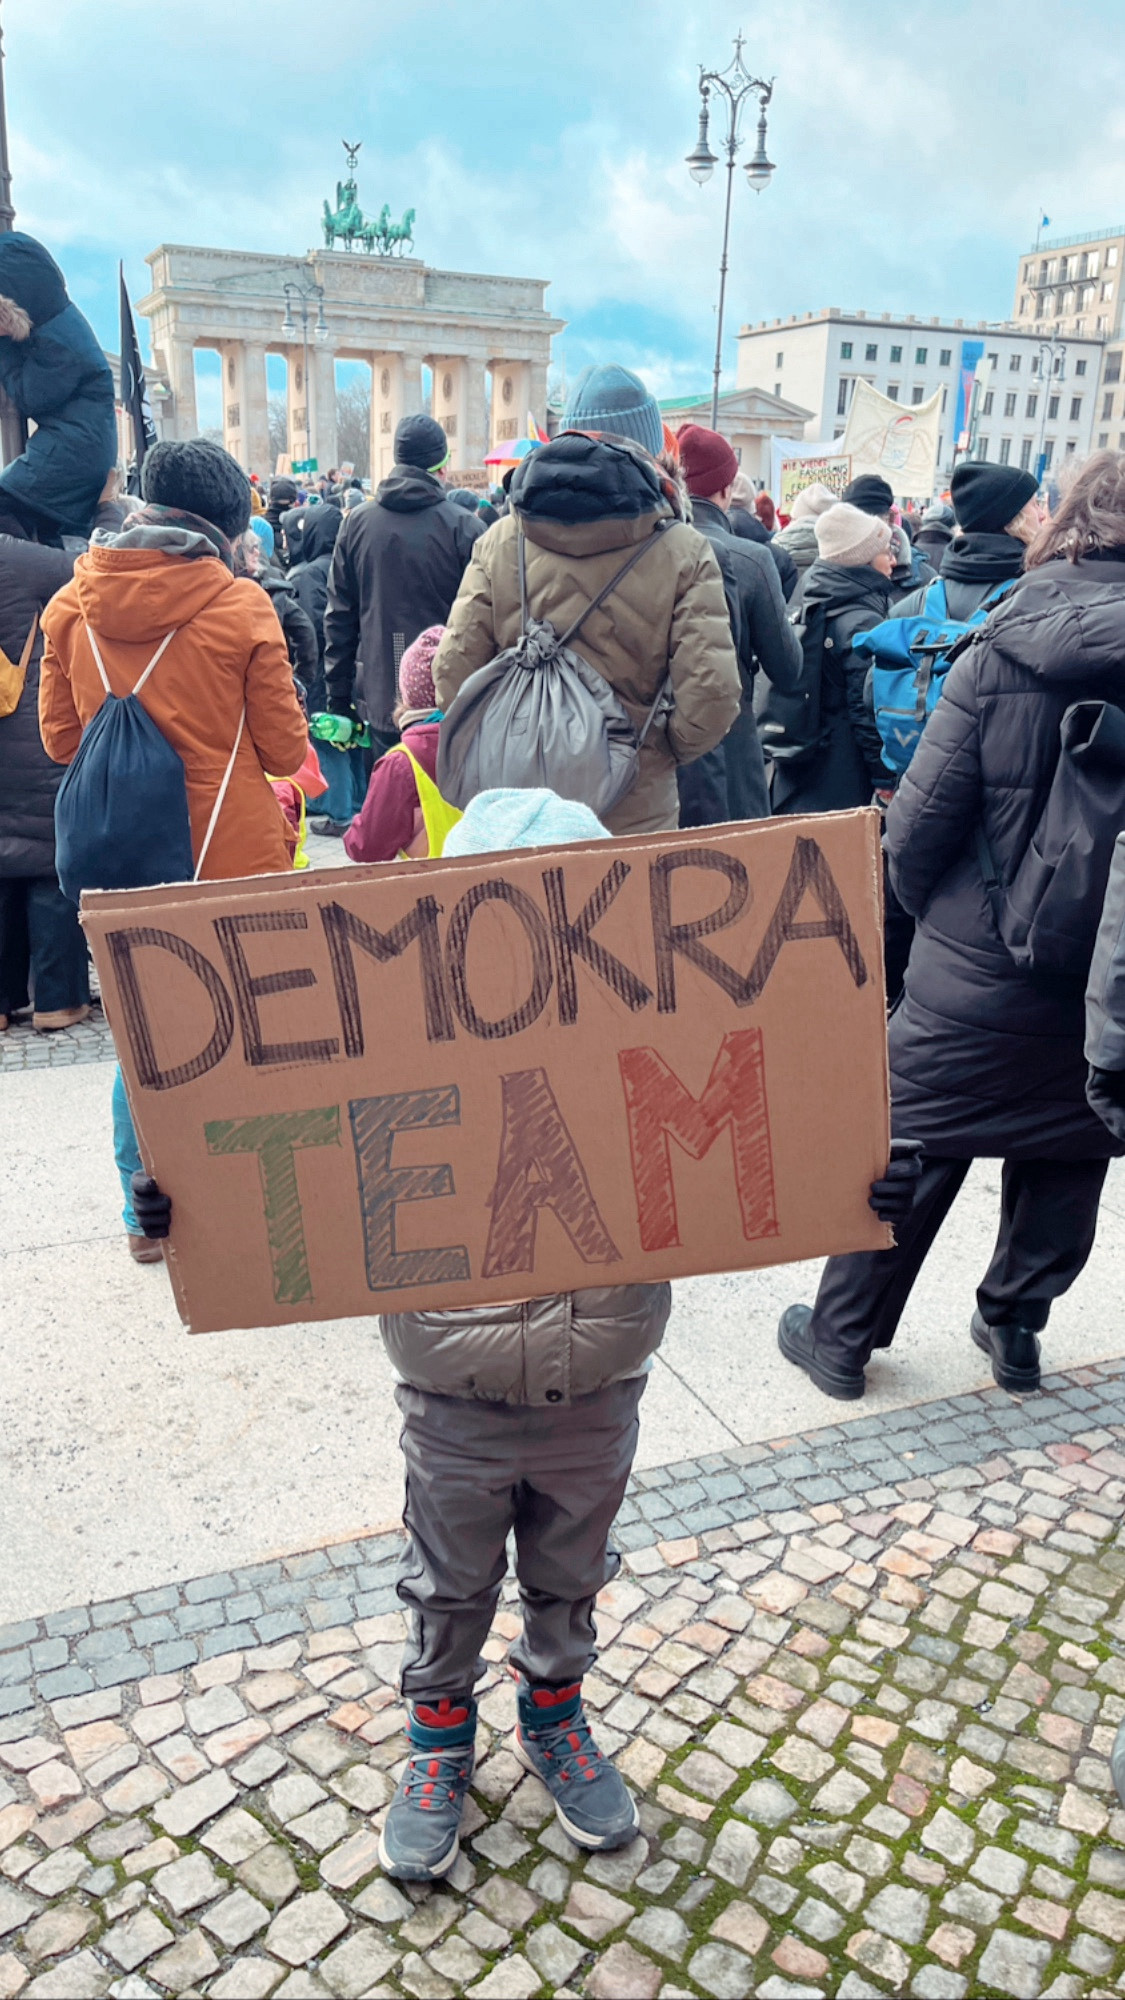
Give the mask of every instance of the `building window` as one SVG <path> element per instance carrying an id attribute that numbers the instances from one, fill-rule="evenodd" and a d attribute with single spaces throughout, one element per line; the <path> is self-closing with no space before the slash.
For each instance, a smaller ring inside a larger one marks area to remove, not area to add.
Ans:
<path id="1" fill-rule="evenodd" d="M 784 357 L 784 352 L 777 352 L 775 366 L 777 370 L 781 370 L 783 365 Z"/>
<path id="2" fill-rule="evenodd" d="M 1101 413 L 1102 421 L 1112 420 L 1114 399 L 1112 391 L 1105 394 Z"/>
<path id="3" fill-rule="evenodd" d="M 889 400 L 898 402 L 900 393 L 900 385 L 896 383 L 888 385 L 886 393 Z"/>
<path id="4" fill-rule="evenodd" d="M 1015 392 L 1009 392 L 1005 394 L 1004 409 L 1004 414 L 1007 418 L 1016 415 L 1017 397 Z"/>
<path id="5" fill-rule="evenodd" d="M 1055 393 L 1048 398 L 1047 416 L 1049 420 L 1053 421 L 1058 418 L 1059 413 L 1060 397 Z"/>
<path id="6" fill-rule="evenodd" d="M 1066 281 L 1069 275 L 1069 271 L 1070 261 L 1068 257 L 1064 256 L 1059 259 L 1059 277 L 1061 281 Z"/>
<path id="7" fill-rule="evenodd" d="M 1009 359 L 1009 372 L 1019 372 L 1021 365 L 1021 355 L 1018 353 L 1013 353 Z"/>
<path id="8" fill-rule="evenodd" d="M 939 360 L 940 367 L 947 367 L 951 365 L 952 355 L 952 350 L 948 348 L 940 349 Z"/>
<path id="9" fill-rule="evenodd" d="M 1104 303 L 1112 299 L 1114 289 L 1113 280 L 1103 282 L 1101 289 L 1101 298 Z"/>
<path id="10" fill-rule="evenodd" d="M 1038 397 L 1036 393 L 1030 393 L 1027 398 L 1026 403 L 1026 415 L 1028 419 L 1033 419 L 1036 415 L 1037 411 Z"/>
<path id="11" fill-rule="evenodd" d="M 1021 293 L 1019 307 L 1019 316 L 1028 316 L 1030 304 L 1030 297 L 1028 293 Z"/>
<path id="12" fill-rule="evenodd" d="M 1120 349 L 1106 355 L 1103 381 L 1107 384 L 1120 382 L 1121 376 L 1122 352 Z"/>
<path id="13" fill-rule="evenodd" d="M 901 345 L 892 345 L 890 349 L 890 360 L 892 364 L 898 364 L 902 363 L 903 349 Z"/>
<path id="14" fill-rule="evenodd" d="M 1053 440 L 1047 439 L 1044 444 L 1042 456 L 1043 466 L 1044 471 L 1048 470 L 1051 466 L 1053 455 Z"/>
<path id="15" fill-rule="evenodd" d="M 1106 257 L 1106 264 L 1107 268 L 1111 268 L 1116 267 L 1118 260 L 1118 246 L 1114 245 L 1107 248 Z"/>
<path id="16" fill-rule="evenodd" d="M 1075 361 L 1075 372 L 1076 376 L 1085 376 L 1087 372 L 1087 361 L 1083 358 Z"/>
<path id="17" fill-rule="evenodd" d="M 878 353 L 878 349 L 877 344 L 871 343 L 867 343 L 865 347 L 865 359 L 868 363 L 877 361 Z"/>
<path id="18" fill-rule="evenodd" d="M 917 347 L 915 354 L 915 361 L 917 366 L 925 366 L 927 363 L 928 353 L 928 349 L 924 347 Z"/>
<path id="19" fill-rule="evenodd" d="M 911 391 L 911 401 L 912 405 L 920 405 L 924 396 L 924 388 L 920 385 L 914 385 Z"/>
<path id="20" fill-rule="evenodd" d="M 1029 470 L 1033 441 L 1030 437 L 1026 437 L 1021 441 L 1020 452 L 1020 469 Z"/>
<path id="21" fill-rule="evenodd" d="M 992 390 L 986 392 L 983 399 L 982 414 L 988 416 L 992 415 L 994 398 Z"/>
<path id="22" fill-rule="evenodd" d="M 936 461 L 939 465 L 942 462 L 944 439 L 943 433 L 939 433 L 937 446 Z"/>
<path id="23" fill-rule="evenodd" d="M 1079 421 L 1081 416 L 1081 408 L 1082 400 L 1080 396 L 1075 396 L 1071 398 L 1070 407 L 1070 421 Z"/>
<path id="24" fill-rule="evenodd" d="M 1104 449 L 1108 447 L 1109 437 L 1108 432 L 1103 432 L 1098 435 L 1098 449 Z"/>
<path id="25" fill-rule="evenodd" d="M 844 432 L 842 426 L 835 426 L 833 433 L 833 439 L 834 441 L 843 436 Z"/>
<path id="26" fill-rule="evenodd" d="M 1072 439 L 1067 441 L 1065 448 L 1065 456 L 1068 458 L 1075 454 L 1077 447 L 1077 440 Z"/>
<path id="27" fill-rule="evenodd" d="M 846 415 L 848 406 L 848 390 L 849 386 L 847 378 L 841 378 L 838 387 L 836 414 L 841 416 Z"/>
<path id="28" fill-rule="evenodd" d="M 1007 466 L 1010 462 L 1011 442 L 1010 438 L 1005 437 L 1001 439 L 999 447 L 999 463 Z"/>
<path id="29" fill-rule="evenodd" d="M 942 395 L 940 412 L 943 416 L 947 408 L 948 396 L 948 385 L 942 388 Z"/>
<path id="30" fill-rule="evenodd" d="M 985 435 L 980 435 L 977 440 L 976 453 L 977 460 L 986 460 L 988 456 L 989 446 L 989 438 Z"/>
<path id="31" fill-rule="evenodd" d="M 842 359 L 848 360 L 852 359 L 853 353 L 853 343 L 848 341 L 841 342 L 840 355 Z"/>
<path id="32" fill-rule="evenodd" d="M 1037 355 L 1032 357 L 1031 362 L 1030 372 L 1033 377 L 1038 376 L 1040 372 L 1040 365 L 1039 358 Z"/>
<path id="33" fill-rule="evenodd" d="M 998 366 L 998 353 L 994 352 L 990 352 L 988 356 L 989 364 L 992 371 L 996 370 Z"/>

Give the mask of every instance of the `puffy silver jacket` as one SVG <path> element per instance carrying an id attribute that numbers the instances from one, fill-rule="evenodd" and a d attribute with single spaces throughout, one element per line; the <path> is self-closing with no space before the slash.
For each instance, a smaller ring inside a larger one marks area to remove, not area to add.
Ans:
<path id="1" fill-rule="evenodd" d="M 562 1404 L 639 1373 L 661 1342 L 671 1307 L 671 1287 L 666 1283 L 593 1288 L 522 1302 L 509 1302 L 458 1309 L 381 1316 L 380 1325 L 389 1360 L 406 1383 L 431 1393 L 518 1405 Z"/>

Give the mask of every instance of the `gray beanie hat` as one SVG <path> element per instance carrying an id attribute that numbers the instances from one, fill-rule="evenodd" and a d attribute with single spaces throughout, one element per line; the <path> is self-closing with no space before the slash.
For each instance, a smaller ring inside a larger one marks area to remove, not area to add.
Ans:
<path id="1" fill-rule="evenodd" d="M 891 546 L 892 532 L 889 523 L 847 502 L 838 502 L 815 519 L 815 531 L 820 559 L 845 567 L 856 567 L 870 564 Z"/>
<path id="2" fill-rule="evenodd" d="M 664 447 L 664 432 L 659 407 L 641 380 L 632 372 L 617 364 L 596 364 L 586 368 L 569 395 L 563 422 L 565 429 L 594 432 L 630 439 L 638 443 L 655 458 Z"/>

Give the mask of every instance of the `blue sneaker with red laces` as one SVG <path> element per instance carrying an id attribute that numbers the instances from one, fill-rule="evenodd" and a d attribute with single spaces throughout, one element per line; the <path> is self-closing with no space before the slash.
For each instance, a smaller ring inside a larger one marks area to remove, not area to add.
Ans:
<path id="1" fill-rule="evenodd" d="M 639 1830 L 637 1807 L 619 1772 L 605 1758 L 592 1737 L 583 1708 L 580 1682 L 563 1687 L 534 1685 L 521 1678 L 518 1695 L 518 1722 L 516 1753 L 520 1761 L 540 1778 L 552 1795 L 560 1825 L 578 1847 L 606 1851 L 626 1845 Z"/>
<path id="2" fill-rule="evenodd" d="M 460 1698 L 413 1702 L 410 1711 L 409 1736 L 413 1749 L 399 1781 L 380 1836 L 379 1851 L 380 1864 L 388 1875 L 406 1881 L 440 1880 L 452 1869 L 459 1851 L 459 1829 L 465 1798 L 473 1772 L 477 1709 L 471 1694 Z"/>

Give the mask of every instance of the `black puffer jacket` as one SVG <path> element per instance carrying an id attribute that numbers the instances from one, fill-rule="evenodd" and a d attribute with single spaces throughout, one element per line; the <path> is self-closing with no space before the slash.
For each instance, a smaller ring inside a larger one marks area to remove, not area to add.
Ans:
<path id="1" fill-rule="evenodd" d="M 1092 697 L 1125 705 L 1125 558 L 1051 563 L 1028 573 L 990 617 L 987 628 L 956 661 L 887 816 L 886 843 L 892 888 L 918 925 L 902 998 L 889 1023 L 894 1130 L 920 1138 L 936 1156 L 1080 1159 L 1122 1152 L 1086 1102 L 1083 982 L 1044 979 L 1019 969 L 1000 940 L 976 851 L 974 829 L 982 823 L 1003 883 L 1010 884 L 1036 827 L 1060 755 L 1060 720 L 1071 703 Z"/>
<path id="2" fill-rule="evenodd" d="M 265 567 L 256 579 L 270 598 L 281 625 L 295 679 L 299 681 L 307 697 L 315 689 L 320 663 L 320 653 L 314 626 L 302 607 L 287 578 L 271 567 Z"/>
<path id="3" fill-rule="evenodd" d="M 789 550 L 770 534 L 756 514 L 744 507 L 731 506 L 728 517 L 730 532 L 736 537 L 767 548 L 778 572 L 784 598 L 790 600 L 796 587 L 799 574 L 798 566 Z"/>
<path id="4" fill-rule="evenodd" d="M 801 604 L 804 620 L 813 620 L 822 606 L 825 618 L 825 642 L 821 660 L 820 708 L 825 744 L 817 756 L 797 765 L 779 764 L 774 769 L 771 797 L 774 813 L 794 814 L 848 809 L 869 804 L 875 787 L 888 784 L 873 717 L 863 701 L 868 664 L 851 651 L 855 636 L 888 616 L 889 580 L 870 566 L 845 567 L 818 559 L 805 574 Z"/>
<path id="5" fill-rule="evenodd" d="M 328 593 L 328 583 L 335 545 L 343 519 L 340 510 L 330 505 L 314 509 L 304 534 L 304 558 L 289 570 L 285 580 L 313 628 L 317 645 L 317 665 L 312 682 L 306 684 L 311 714 L 323 709 L 326 693 L 324 671 L 325 636 L 324 622 Z"/>
<path id="6" fill-rule="evenodd" d="M 486 530 L 480 520 L 449 500 L 445 487 L 433 474 L 411 466 L 398 464 L 377 489 L 374 500 L 349 512 L 336 541 L 325 620 L 325 666 L 330 710 L 347 714 L 358 692 L 369 720 L 378 730 L 393 730 L 392 713 L 397 701 L 397 668 L 405 648 L 429 626 L 446 624 L 474 544 Z"/>
<path id="7" fill-rule="evenodd" d="M 20 700 L 12 714 L 0 719 L 0 877 L 48 877 L 55 872 L 54 802 L 65 768 L 49 759 L 41 741 L 38 720 L 38 689 L 43 640 L 41 632 L 36 639 Z M 0 645 L 14 663 L 19 659 L 33 618 L 71 577 L 75 556 L 0 532 Z"/>

